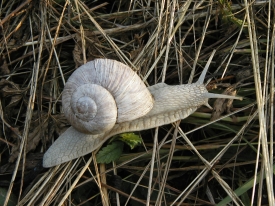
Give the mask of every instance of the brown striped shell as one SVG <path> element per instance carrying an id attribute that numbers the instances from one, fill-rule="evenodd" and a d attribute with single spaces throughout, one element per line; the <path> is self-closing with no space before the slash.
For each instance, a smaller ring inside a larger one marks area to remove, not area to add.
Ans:
<path id="1" fill-rule="evenodd" d="M 136 119 L 148 113 L 153 108 L 153 100 L 152 96 L 138 75 L 129 67 L 115 60 L 103 59 L 97 59 L 81 66 L 71 75 L 66 84 L 62 96 L 62 103 L 65 115 L 72 126 L 80 132 L 92 134 L 99 134 L 112 129 L 115 124 Z"/>

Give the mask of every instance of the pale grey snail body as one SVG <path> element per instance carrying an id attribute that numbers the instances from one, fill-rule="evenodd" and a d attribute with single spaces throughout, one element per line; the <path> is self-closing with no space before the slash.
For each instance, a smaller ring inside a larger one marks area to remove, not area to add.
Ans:
<path id="1" fill-rule="evenodd" d="M 101 146 L 107 139 L 116 134 L 126 132 L 143 130 L 171 123 L 185 118 L 194 112 L 202 105 L 208 105 L 208 98 L 226 98 L 241 99 L 238 97 L 208 93 L 203 83 L 206 72 L 212 58 L 211 57 L 199 79 L 196 83 L 172 86 L 161 83 L 148 87 L 147 88 L 135 72 L 125 65 L 114 60 L 102 59 L 97 59 L 82 66 L 75 71 L 66 83 L 62 96 L 62 103 L 65 115 L 72 126 L 63 133 L 44 154 L 43 161 L 43 167 L 51 167 L 71 160 L 89 153 Z"/>

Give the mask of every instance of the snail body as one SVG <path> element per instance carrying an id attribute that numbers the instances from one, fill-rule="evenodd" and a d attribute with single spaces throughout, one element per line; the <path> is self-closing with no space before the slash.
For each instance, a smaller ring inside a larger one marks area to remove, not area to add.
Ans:
<path id="1" fill-rule="evenodd" d="M 104 59 L 97 59 L 81 66 L 71 75 L 66 84 L 62 96 L 62 103 L 65 115 L 72 126 L 63 133 L 44 154 L 43 161 L 43 167 L 51 167 L 71 160 L 89 153 L 101 146 L 107 139 L 116 134 L 127 132 L 144 130 L 171 123 L 184 118 L 195 112 L 198 107 L 205 105 L 209 106 L 207 102 L 209 98 L 222 98 L 241 99 L 238 97 L 208 93 L 203 83 L 203 81 L 212 57 L 196 83 L 171 86 L 164 83 L 160 83 L 149 87 L 146 87 L 138 75 L 127 66 L 114 60 Z"/>

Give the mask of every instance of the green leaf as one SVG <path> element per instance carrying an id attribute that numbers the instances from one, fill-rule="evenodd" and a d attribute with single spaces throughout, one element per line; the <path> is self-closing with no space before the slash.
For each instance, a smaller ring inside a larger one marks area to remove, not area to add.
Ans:
<path id="1" fill-rule="evenodd" d="M 97 162 L 100 163 L 105 163 L 107 164 L 113 161 L 115 161 L 121 156 L 123 149 L 123 142 L 117 141 L 115 141 L 105 147 L 104 147 L 100 150 L 96 156 Z"/>
<path id="2" fill-rule="evenodd" d="M 128 145 L 129 145 L 131 149 L 135 148 L 137 145 L 141 144 L 142 140 L 142 138 L 140 138 L 140 136 L 134 133 L 125 133 L 118 135 L 122 138 L 119 138 L 120 140 L 124 142 Z"/>
<path id="3" fill-rule="evenodd" d="M 251 179 L 246 182 L 241 186 L 234 191 L 234 193 L 238 196 L 239 196 L 245 193 L 251 189 L 252 187 L 253 189 L 254 183 L 254 177 L 251 178 Z M 215 205 L 219 206 L 226 205 L 232 201 L 231 197 L 227 196 L 227 197 L 223 199 L 217 204 Z M 260 175 L 262 174 L 258 173 L 256 178 L 256 182 L 258 185 L 260 177 Z M 275 172 L 275 165 L 273 165 L 273 175 Z M 265 180 L 265 175 L 264 178 Z"/>
<path id="4" fill-rule="evenodd" d="M 7 192 L 7 189 L 5 188 L 0 187 L 0 205 L 4 205 L 5 200 Z M 16 206 L 17 204 L 17 197 L 12 193 L 11 193 L 7 206 Z"/>

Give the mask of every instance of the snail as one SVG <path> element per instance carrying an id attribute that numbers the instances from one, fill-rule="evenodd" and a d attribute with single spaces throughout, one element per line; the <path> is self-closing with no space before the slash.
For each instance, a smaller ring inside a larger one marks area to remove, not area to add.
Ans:
<path id="1" fill-rule="evenodd" d="M 43 167 L 51 167 L 71 160 L 80 157 L 93 151 L 102 145 L 107 139 L 116 134 L 127 132 L 144 130 L 168 124 L 184 118 L 195 112 L 198 107 L 205 105 L 211 108 L 208 103 L 208 98 L 219 98 L 242 99 L 239 97 L 208 93 L 203 82 L 208 68 L 214 54 L 213 53 L 201 75 L 196 83 L 170 86 L 164 83 L 159 83 L 153 86 L 147 87 L 135 72 L 127 66 L 117 61 L 108 59 L 96 59 L 81 66 L 70 76 L 64 88 L 62 95 L 62 103 L 65 116 L 72 126 L 67 129 L 51 146 L 43 156 Z"/>

